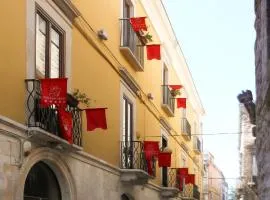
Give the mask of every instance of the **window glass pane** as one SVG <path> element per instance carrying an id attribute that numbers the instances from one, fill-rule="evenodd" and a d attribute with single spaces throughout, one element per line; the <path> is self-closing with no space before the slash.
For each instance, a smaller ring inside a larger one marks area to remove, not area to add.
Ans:
<path id="1" fill-rule="evenodd" d="M 37 14 L 36 17 L 36 71 L 38 76 L 40 77 L 44 77 L 45 75 L 45 69 L 46 61 L 45 63 L 46 47 L 46 21 L 44 20 Z"/>
<path id="2" fill-rule="evenodd" d="M 51 29 L 51 47 L 51 51 L 50 64 L 51 62 L 50 71 L 50 78 L 57 78 L 59 77 L 60 65 L 60 50 L 59 46 L 60 42 L 60 36 L 58 32 L 57 32 L 53 29 Z"/>
<path id="3" fill-rule="evenodd" d="M 128 123 L 128 132 L 127 130 L 128 137 L 128 141 L 132 140 L 131 139 L 131 106 L 128 102 L 128 119 L 127 117 Z"/>
<path id="4" fill-rule="evenodd" d="M 124 97 L 123 102 L 123 106 L 122 104 L 123 108 L 122 106 L 123 110 L 123 118 L 122 116 L 123 122 L 123 136 L 122 140 L 125 141 L 125 137 L 126 127 L 126 116 L 125 115 L 126 111 L 125 110 L 126 100 Z"/>
<path id="5" fill-rule="evenodd" d="M 41 17 L 37 14 L 39 16 L 37 20 L 38 22 L 38 30 L 45 35 L 46 33 L 46 21 Z"/>
<path id="6" fill-rule="evenodd" d="M 58 32 L 53 29 L 51 29 L 51 41 L 58 47 L 59 47 L 60 41 L 60 36 Z"/>

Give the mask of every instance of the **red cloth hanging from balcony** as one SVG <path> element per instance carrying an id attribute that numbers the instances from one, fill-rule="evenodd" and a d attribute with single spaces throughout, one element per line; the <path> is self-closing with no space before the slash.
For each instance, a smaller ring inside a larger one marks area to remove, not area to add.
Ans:
<path id="1" fill-rule="evenodd" d="M 171 154 L 173 153 L 169 152 L 160 152 L 158 156 L 158 161 L 159 167 L 170 167 L 171 165 Z"/>
<path id="2" fill-rule="evenodd" d="M 90 109 L 85 109 L 86 113 L 87 121 L 87 131 L 92 131 L 97 128 L 107 129 L 106 115 L 105 110 L 108 108 L 92 108 Z"/>
<path id="3" fill-rule="evenodd" d="M 194 186 L 195 182 L 195 174 L 188 174 L 186 177 L 185 184 L 193 184 Z"/>
<path id="4" fill-rule="evenodd" d="M 178 173 L 179 185 L 179 190 L 182 191 L 183 191 L 183 188 L 185 183 L 185 179 L 188 174 L 188 168 L 179 168 L 178 171 L 177 175 Z"/>
<path id="5" fill-rule="evenodd" d="M 186 98 L 177 98 L 177 108 L 186 108 Z"/>
<path id="6" fill-rule="evenodd" d="M 60 123 L 61 136 L 71 144 L 73 143 L 73 125 L 72 114 L 68 112 L 63 109 L 58 109 L 58 118 Z"/>
<path id="7" fill-rule="evenodd" d="M 152 157 L 157 157 L 160 151 L 159 148 L 159 142 L 157 141 L 144 141 L 144 149 L 147 165 L 147 170 L 149 175 L 153 176 L 153 169 L 152 162 L 154 158 Z"/>
<path id="8" fill-rule="evenodd" d="M 41 106 L 46 107 L 50 106 L 51 105 L 55 105 L 61 107 L 65 107 L 66 105 L 67 85 L 67 78 L 55 78 L 51 79 L 42 79 L 40 80 L 41 88 L 41 98 L 40 102 Z"/>
<path id="9" fill-rule="evenodd" d="M 147 167 L 147 171 L 149 175 L 153 176 L 154 174 L 152 163 L 152 159 L 146 159 Z"/>
<path id="10" fill-rule="evenodd" d="M 145 22 L 145 18 L 147 17 L 132 17 L 134 18 L 130 18 L 130 23 L 134 31 L 137 32 L 141 30 L 147 31 L 147 27 Z"/>
<path id="11" fill-rule="evenodd" d="M 179 175 L 183 175 L 184 176 L 188 175 L 188 168 L 179 168 L 178 171 Z"/>
<path id="12" fill-rule="evenodd" d="M 150 60 L 155 59 L 159 60 L 161 59 L 160 46 L 161 45 L 156 44 L 154 45 L 148 45 L 146 46 L 147 50 L 147 59 Z"/>
<path id="13" fill-rule="evenodd" d="M 144 141 L 144 150 L 146 158 L 147 159 L 152 158 L 152 156 L 153 156 L 157 157 L 160 151 L 159 148 L 159 142 L 157 141 Z"/>
<path id="14" fill-rule="evenodd" d="M 178 90 L 182 88 L 184 86 L 180 85 L 169 85 L 169 87 L 173 90 Z"/>

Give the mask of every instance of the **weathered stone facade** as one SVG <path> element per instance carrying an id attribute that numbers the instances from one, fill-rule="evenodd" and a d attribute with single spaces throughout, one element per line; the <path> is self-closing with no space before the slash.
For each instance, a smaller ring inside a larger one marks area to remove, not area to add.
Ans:
<path id="1" fill-rule="evenodd" d="M 142 185 L 138 185 L 123 181 L 122 177 L 123 171 L 116 167 L 111 165 L 106 162 L 88 154 L 75 148 L 67 149 L 63 149 L 42 144 L 34 141 L 40 132 L 35 135 L 31 135 L 28 128 L 22 125 L 1 116 L 0 117 L 0 200 L 20 200 L 25 199 L 24 192 L 25 182 L 31 168 L 40 161 L 49 166 L 55 175 L 59 183 L 62 199 L 67 200 L 80 200 L 84 199 L 91 200 L 119 200 L 124 193 L 130 199 L 144 200 L 147 199 L 159 200 L 172 199 L 165 195 L 171 192 L 170 191 L 151 183 L 146 183 Z"/>
<path id="2" fill-rule="evenodd" d="M 269 104 L 270 94 L 270 73 L 269 69 L 270 47 L 270 0 L 255 0 L 255 8 L 256 16 L 255 27 L 257 34 L 255 45 L 255 53 L 256 75 L 256 89 L 257 93 L 256 108 L 256 144 L 257 150 L 256 154 L 257 158 L 258 174 L 258 192 L 260 200 L 268 200 L 270 196 L 270 166 L 269 168 L 270 160 L 270 153 L 269 155 L 270 147 L 270 139 L 269 135 L 270 125 L 270 108 Z"/>
<path id="3" fill-rule="evenodd" d="M 255 125 L 251 124 L 249 114 L 247 110 L 244 105 L 245 104 L 240 104 L 239 109 L 240 107 L 240 131 L 241 135 L 239 137 L 239 145 L 240 167 L 240 175 L 241 179 L 239 184 L 238 187 L 238 196 L 243 199 L 246 200 L 257 200 L 256 187 L 256 178 L 257 176 L 256 171 L 255 148 L 255 138 L 252 133 L 252 130 L 254 126 Z"/>

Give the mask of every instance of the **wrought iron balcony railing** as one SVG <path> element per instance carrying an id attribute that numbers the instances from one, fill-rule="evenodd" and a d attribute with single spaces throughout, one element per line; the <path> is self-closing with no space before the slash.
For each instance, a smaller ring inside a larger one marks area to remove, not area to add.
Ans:
<path id="1" fill-rule="evenodd" d="M 182 134 L 186 139 L 190 140 L 191 138 L 191 126 L 188 120 L 186 119 L 188 118 L 182 118 L 181 121 L 181 130 Z"/>
<path id="2" fill-rule="evenodd" d="M 140 141 L 121 141 L 121 160 L 120 167 L 123 169 L 138 169 L 142 170 L 146 172 L 151 176 L 155 177 L 156 175 L 156 161 L 153 157 L 149 164 L 147 162 L 144 151 L 143 147 L 143 143 Z"/>
<path id="3" fill-rule="evenodd" d="M 189 199 L 200 200 L 200 193 L 198 189 L 198 186 L 197 185 L 187 184 L 189 185 L 184 185 L 183 190 L 182 192 L 181 190 L 181 197 L 184 199 Z"/>
<path id="4" fill-rule="evenodd" d="M 195 185 L 193 187 L 193 195 L 194 199 L 200 200 L 200 193 L 198 189 L 198 187 L 199 186 Z"/>
<path id="5" fill-rule="evenodd" d="M 128 49 L 129 51 L 127 55 L 129 60 L 131 60 L 133 65 L 135 65 L 134 67 L 139 71 L 143 71 L 144 63 L 144 46 L 145 44 L 141 37 L 139 32 L 134 32 L 134 31 L 129 21 L 129 19 L 120 19 L 121 27 L 120 50 L 122 47 L 124 53 L 126 52 L 125 49 Z M 131 52 L 131 56 L 130 54 Z"/>
<path id="6" fill-rule="evenodd" d="M 58 114 L 57 108 L 53 105 L 49 107 L 45 108 L 40 107 L 40 100 L 41 96 L 40 89 L 40 81 L 35 79 L 29 79 L 25 80 L 26 85 L 27 97 L 26 103 L 27 115 L 28 116 L 27 121 L 27 127 L 38 127 L 48 132 L 57 136 L 61 137 L 61 133 L 59 125 Z M 76 107 L 73 107 L 67 104 L 66 110 L 72 114 L 73 124 L 73 143 L 79 146 L 82 146 L 82 110 Z"/>
<path id="7" fill-rule="evenodd" d="M 166 85 L 164 85 L 162 86 L 163 94 L 163 105 L 166 105 L 169 109 L 169 110 L 172 114 L 173 116 L 175 109 L 175 98 L 172 96 L 170 88 Z"/>
<path id="8" fill-rule="evenodd" d="M 179 189 L 179 179 L 177 175 L 178 171 L 178 169 L 176 168 L 170 168 L 168 172 L 168 187 L 173 187 Z"/>

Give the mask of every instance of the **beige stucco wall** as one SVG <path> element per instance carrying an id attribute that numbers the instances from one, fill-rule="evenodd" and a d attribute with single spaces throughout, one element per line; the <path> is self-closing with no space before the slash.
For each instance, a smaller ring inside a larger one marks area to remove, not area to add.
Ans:
<path id="1" fill-rule="evenodd" d="M 25 9 L 26 7 L 25 0 L 19 1 L 2 1 L 0 4 L 0 19 L 1 27 L 0 38 L 1 36 L 0 45 L 0 51 L 1 55 L 0 62 L 0 78 L 1 82 L 0 87 L 1 92 L 0 105 L 0 114 L 4 115 L 13 119 L 19 122 L 24 123 L 25 117 L 23 110 L 24 106 L 24 80 L 26 76 L 26 23 L 25 21 L 26 17 L 26 13 Z"/>

